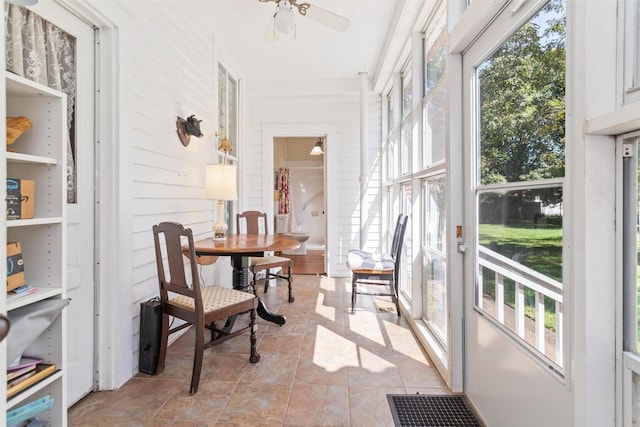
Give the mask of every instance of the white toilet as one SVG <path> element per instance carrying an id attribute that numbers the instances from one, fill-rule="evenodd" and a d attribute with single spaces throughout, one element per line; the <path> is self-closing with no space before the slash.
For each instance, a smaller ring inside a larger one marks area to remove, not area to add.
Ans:
<path id="1" fill-rule="evenodd" d="M 289 251 L 282 252 L 285 254 L 296 255 L 307 255 L 306 245 L 305 241 L 306 242 L 310 237 L 308 233 L 302 232 L 291 232 L 287 233 L 284 233 L 285 236 L 293 238 L 300 242 L 300 246 L 296 249 Z"/>

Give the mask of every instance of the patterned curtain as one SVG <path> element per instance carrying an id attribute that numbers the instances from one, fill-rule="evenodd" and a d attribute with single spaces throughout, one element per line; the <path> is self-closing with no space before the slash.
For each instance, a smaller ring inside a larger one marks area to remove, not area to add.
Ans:
<path id="1" fill-rule="evenodd" d="M 6 64 L 7 70 L 31 80 L 63 92 L 67 95 L 67 122 L 68 130 L 67 153 L 67 203 L 76 203 L 76 193 L 75 142 L 74 118 L 76 91 L 76 71 L 75 38 L 49 22 L 23 7 L 16 5 L 10 4 L 5 14 L 6 28 L 5 40 L 6 44 Z"/>
<path id="2" fill-rule="evenodd" d="M 288 214 L 290 210 L 289 201 L 289 169 L 285 168 L 279 168 L 279 188 L 280 198 L 279 196 L 280 203 L 279 210 L 279 214 Z"/>

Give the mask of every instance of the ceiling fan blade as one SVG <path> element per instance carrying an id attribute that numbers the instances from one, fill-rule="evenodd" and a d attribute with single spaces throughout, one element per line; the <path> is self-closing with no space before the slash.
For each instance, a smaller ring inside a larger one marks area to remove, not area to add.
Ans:
<path id="1" fill-rule="evenodd" d="M 269 42 L 273 42 L 277 40 L 278 38 L 279 33 L 275 25 L 275 14 L 270 20 L 266 31 L 264 37 L 264 41 Z"/>
<path id="2" fill-rule="evenodd" d="M 304 15 L 318 22 L 328 26 L 338 31 L 343 32 L 347 30 L 350 24 L 350 20 L 334 13 L 326 10 L 314 5 L 309 5 Z"/>

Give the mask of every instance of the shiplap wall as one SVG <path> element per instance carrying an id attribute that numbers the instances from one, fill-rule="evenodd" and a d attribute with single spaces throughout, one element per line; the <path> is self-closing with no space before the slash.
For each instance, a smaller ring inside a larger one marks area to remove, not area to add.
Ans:
<path id="1" fill-rule="evenodd" d="M 264 206 L 273 200 L 263 200 L 263 180 L 265 164 L 262 132 L 265 126 L 286 128 L 290 125 L 314 127 L 325 124 L 334 134 L 334 139 L 329 141 L 326 150 L 328 155 L 333 151 L 327 162 L 325 173 L 331 176 L 326 179 L 336 184 L 325 189 L 328 206 L 335 212 L 327 212 L 327 216 L 332 216 L 334 226 L 327 230 L 327 234 L 333 234 L 334 247 L 328 246 L 329 261 L 335 264 L 329 269 L 335 277 L 345 277 L 351 274 L 346 267 L 346 251 L 360 247 L 360 101 L 358 93 L 319 94 L 315 93 L 276 94 L 254 93 L 247 91 L 246 96 L 246 136 L 243 147 L 241 163 L 242 181 L 242 210 L 253 209 L 264 210 Z M 371 95 L 368 99 L 368 126 L 369 166 L 366 176 L 368 187 L 367 196 L 366 247 L 370 249 L 380 249 L 381 198 L 380 187 L 381 104 L 379 96 Z"/>
<path id="2" fill-rule="evenodd" d="M 217 128 L 217 59 L 215 55 L 214 38 L 210 31 L 187 31 L 179 22 L 194 22 L 193 11 L 170 2 L 155 2 L 152 9 L 147 2 L 104 2 L 97 5 L 119 28 L 120 48 L 120 138 L 121 156 L 120 160 L 123 222 L 128 222 L 121 231 L 122 258 L 130 260 L 131 272 L 122 276 L 131 280 L 116 284 L 117 292 L 127 296 L 131 305 L 130 344 L 124 342 L 120 352 L 130 354 L 129 373 L 122 372 L 117 376 L 128 378 L 137 371 L 138 357 L 140 303 L 158 294 L 157 275 L 153 243 L 152 226 L 163 221 L 176 221 L 193 230 L 195 239 L 209 235 L 214 214 L 213 201 L 204 199 L 204 173 L 206 164 L 218 162 L 214 134 Z M 182 145 L 176 133 L 177 117 L 186 118 L 193 113 L 201 121 L 202 138 L 192 137 L 187 148 Z M 215 265 L 202 267 L 202 277 L 208 283 L 230 277 L 231 266 L 221 260 Z M 119 369 L 126 370 L 128 360 L 119 362 Z"/>

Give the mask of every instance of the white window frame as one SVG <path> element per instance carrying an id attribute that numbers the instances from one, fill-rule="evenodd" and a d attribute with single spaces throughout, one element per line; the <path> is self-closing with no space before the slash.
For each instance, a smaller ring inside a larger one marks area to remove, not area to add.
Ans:
<path id="1" fill-rule="evenodd" d="M 238 162 L 239 156 L 239 97 L 239 81 L 233 77 L 222 63 L 218 63 L 218 131 L 218 138 L 227 137 L 231 146 L 232 150 L 226 157 Z M 235 105 L 231 105 L 229 94 L 231 89 L 231 85 L 235 85 L 234 95 L 235 99 Z M 224 157 L 226 153 L 218 150 L 218 155 Z"/>
<path id="2" fill-rule="evenodd" d="M 640 100 L 640 0 L 620 0 L 622 3 L 619 8 L 619 20 L 623 23 L 620 37 L 622 45 L 621 49 L 623 53 L 620 64 L 623 71 L 622 81 L 624 86 L 622 89 L 622 103 L 635 102 Z"/>
<path id="3" fill-rule="evenodd" d="M 238 166 L 239 159 L 239 115 L 240 111 L 239 106 L 239 98 L 240 94 L 239 85 L 239 81 L 232 76 L 220 61 L 217 68 L 218 74 L 218 90 L 217 95 L 218 109 L 218 126 L 216 142 L 216 149 L 218 154 L 219 162 Z M 230 201 L 225 204 L 230 234 L 235 232 L 236 222 L 229 219 L 235 218 L 238 208 L 238 201 Z M 231 153 L 226 153 L 219 150 L 219 144 L 223 137 L 227 137 L 232 149 Z M 229 93 L 231 89 L 231 85 L 235 86 L 234 91 L 235 105 L 232 105 L 229 98 Z"/>

